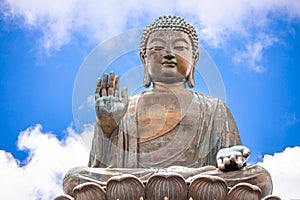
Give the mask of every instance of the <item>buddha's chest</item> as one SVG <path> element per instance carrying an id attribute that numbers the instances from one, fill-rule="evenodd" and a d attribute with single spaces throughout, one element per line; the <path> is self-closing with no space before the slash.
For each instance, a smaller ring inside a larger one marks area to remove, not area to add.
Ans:
<path id="1" fill-rule="evenodd" d="M 192 100 L 192 94 L 190 93 L 184 95 L 180 94 L 170 93 L 150 93 L 141 96 L 138 104 L 137 111 L 137 121 L 139 137 L 139 141 L 142 142 L 148 141 L 161 136 L 173 130 L 178 124 L 182 122 L 183 118 L 188 118 L 193 119 L 192 115 L 187 112 L 190 108 Z"/>

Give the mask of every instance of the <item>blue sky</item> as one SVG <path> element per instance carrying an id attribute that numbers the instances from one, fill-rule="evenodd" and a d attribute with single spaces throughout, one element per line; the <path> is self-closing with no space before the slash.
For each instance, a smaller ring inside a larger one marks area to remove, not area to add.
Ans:
<path id="1" fill-rule="evenodd" d="M 14 168 L 25 176 L 36 157 L 38 162 L 44 163 L 43 156 L 39 157 L 39 149 L 46 148 L 47 142 L 44 147 L 38 146 L 42 137 L 60 151 L 53 152 L 64 152 L 77 142 L 72 107 L 74 84 L 81 66 L 97 45 L 112 39 L 117 35 L 129 30 L 144 27 L 161 15 L 175 14 L 184 18 L 195 26 L 200 39 L 199 43 L 217 66 L 226 92 L 226 102 L 236 121 L 244 145 L 248 146 L 252 152 L 250 163 L 263 162 L 268 170 L 275 173 L 276 181 L 286 181 L 282 177 L 290 174 L 276 174 L 276 169 L 268 165 L 287 166 L 286 172 L 300 165 L 292 161 L 299 154 L 300 138 L 300 108 L 299 104 L 300 88 L 298 79 L 300 72 L 300 2 L 296 0 L 282 1 L 214 1 L 194 1 L 188 2 L 182 1 L 162 2 L 156 1 L 146 2 L 130 1 L 126 3 L 122 1 L 103 2 L 91 0 L 85 3 L 73 0 L 61 2 L 57 1 L 38 1 L 30 0 L 26 3 L 12 0 L 2 0 L 0 4 L 1 8 L 0 23 L 0 45 L 1 49 L 0 60 L 0 163 L 4 168 L 14 162 Z M 141 65 L 136 51 L 113 62 L 125 72 L 135 66 Z M 80 158 L 76 160 L 76 156 L 69 156 L 68 165 L 52 173 L 62 175 L 72 164 L 85 165 L 86 158 Z M 37 196 L 31 196 L 27 199 L 39 199 L 38 195 L 45 193 L 44 199 L 49 198 L 58 190 L 34 190 Z M 300 197 L 299 192 L 292 188 L 285 194 L 279 189 L 275 191 L 288 198 Z M 200 85 L 197 91 L 211 95 L 204 81 L 200 79 L 195 83 Z M 9 193 L 1 199 L 15 199 Z M 265 155 L 271 155 L 272 161 L 263 159 Z M 276 155 L 286 155 L 281 162 Z M 49 153 L 49 158 L 60 157 Z M 300 178 L 300 171 L 295 174 Z M 4 175 L 9 177 L 9 173 Z"/>

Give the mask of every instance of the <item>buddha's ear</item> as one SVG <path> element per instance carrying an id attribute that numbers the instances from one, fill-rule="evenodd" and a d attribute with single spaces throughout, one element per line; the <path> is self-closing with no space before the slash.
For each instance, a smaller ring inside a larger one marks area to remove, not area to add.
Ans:
<path id="1" fill-rule="evenodd" d="M 194 76 L 195 72 L 195 68 L 199 58 L 199 51 L 196 51 L 193 61 L 193 62 L 192 66 L 193 65 L 191 70 L 187 77 L 188 86 L 191 88 L 195 87 L 195 80 Z"/>
<path id="2" fill-rule="evenodd" d="M 195 66 L 193 66 L 189 74 L 188 73 L 187 82 L 189 87 L 192 88 L 195 86 L 194 73 Z"/>
<path id="3" fill-rule="evenodd" d="M 151 79 L 147 69 L 148 68 L 144 67 L 144 87 L 148 88 L 149 87 L 151 83 Z"/>
<path id="4" fill-rule="evenodd" d="M 149 75 L 147 66 L 146 62 L 145 58 L 146 60 L 146 56 L 144 52 L 145 51 L 140 51 L 140 57 L 142 64 L 143 62 L 144 68 L 144 85 L 147 89 L 150 85 L 151 84 L 151 80 L 150 75 Z"/>
<path id="5" fill-rule="evenodd" d="M 190 73 L 189 73 L 187 78 L 188 84 L 189 87 L 192 88 L 195 86 L 194 74 L 196 65 L 198 61 L 199 57 L 199 51 L 196 51 L 193 61 L 193 65 L 191 70 Z"/>
<path id="6" fill-rule="evenodd" d="M 197 50 L 194 56 L 193 62 L 194 66 L 195 67 L 198 61 L 199 57 L 199 50 Z"/>
<path id="7" fill-rule="evenodd" d="M 141 50 L 140 53 L 140 58 L 143 65 L 145 65 L 146 62 L 145 61 L 146 56 L 144 51 Z"/>

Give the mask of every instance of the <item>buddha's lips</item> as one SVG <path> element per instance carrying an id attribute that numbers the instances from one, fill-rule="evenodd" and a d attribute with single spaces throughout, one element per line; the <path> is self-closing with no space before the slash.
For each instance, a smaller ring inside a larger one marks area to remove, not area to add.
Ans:
<path id="1" fill-rule="evenodd" d="M 162 65 L 165 67 L 173 67 L 171 68 L 176 67 L 177 67 L 177 63 L 175 62 L 162 62 Z"/>

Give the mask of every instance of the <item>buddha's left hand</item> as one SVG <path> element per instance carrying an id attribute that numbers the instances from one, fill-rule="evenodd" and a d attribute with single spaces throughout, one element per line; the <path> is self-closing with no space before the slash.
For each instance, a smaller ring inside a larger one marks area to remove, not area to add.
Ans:
<path id="1" fill-rule="evenodd" d="M 250 151 L 247 147 L 243 146 L 234 146 L 232 147 L 220 149 L 217 155 L 217 164 L 219 169 L 224 170 L 237 170 L 242 168 L 245 164 L 247 160 L 250 155 Z"/>

